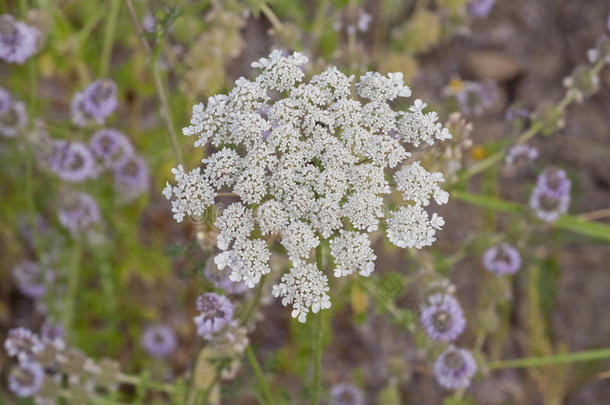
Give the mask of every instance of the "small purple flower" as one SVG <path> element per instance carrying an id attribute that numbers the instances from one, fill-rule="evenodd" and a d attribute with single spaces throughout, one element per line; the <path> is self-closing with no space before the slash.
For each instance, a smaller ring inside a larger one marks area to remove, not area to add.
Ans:
<path id="1" fill-rule="evenodd" d="M 559 198 L 569 193 L 571 188 L 571 181 L 568 179 L 564 170 L 553 167 L 548 167 L 538 177 L 536 187 L 541 189 L 543 193 Z"/>
<path id="2" fill-rule="evenodd" d="M 9 389 L 18 397 L 30 397 L 36 394 L 40 390 L 45 374 L 41 365 L 36 362 L 23 362 L 11 369 L 8 378 Z"/>
<path id="3" fill-rule="evenodd" d="M 100 162 L 102 166 L 107 169 L 113 168 L 120 160 L 132 155 L 134 152 L 132 144 L 126 136 L 120 132 L 113 129 L 102 129 L 95 132 L 91 138 L 89 145 L 89 147 L 93 154 Z"/>
<path id="4" fill-rule="evenodd" d="M 176 336 L 174 331 L 170 327 L 163 325 L 152 325 L 147 327 L 142 335 L 141 341 L 144 348 L 151 356 L 158 357 L 163 357 L 172 353 L 176 348 Z"/>
<path id="5" fill-rule="evenodd" d="M 215 287 L 224 290 L 228 294 L 232 294 L 239 295 L 245 293 L 249 288 L 242 282 L 235 282 L 230 279 L 230 275 L 231 271 L 220 271 L 214 263 L 212 258 L 208 261 L 204 270 L 204 275 L 213 283 Z"/>
<path id="6" fill-rule="evenodd" d="M 156 21 L 155 17 L 151 14 L 146 14 L 142 19 L 142 27 L 146 33 L 154 33 L 156 30 Z"/>
<path id="7" fill-rule="evenodd" d="M 147 163 L 143 157 L 135 154 L 120 160 L 116 165 L 114 169 L 114 178 L 116 186 L 124 195 L 129 200 L 146 191 L 149 185 L 149 171 Z"/>
<path id="8" fill-rule="evenodd" d="M 521 268 L 521 257 L 519 251 L 507 243 L 503 243 L 489 248 L 484 252 L 482 261 L 485 268 L 489 271 L 499 276 L 516 273 Z"/>
<path id="9" fill-rule="evenodd" d="M 101 218 L 99 207 L 95 199 L 89 194 L 82 192 L 69 192 L 64 197 L 60 204 L 58 212 L 58 218 L 61 225 L 62 225 L 72 233 L 75 234 L 85 231 L 92 225 L 100 222 Z"/>
<path id="10" fill-rule="evenodd" d="M 30 330 L 22 327 L 9 329 L 4 345 L 9 357 L 17 357 L 19 362 L 26 362 L 32 359 L 34 355 L 40 352 L 43 347 L 39 338 L 39 337 Z"/>
<path id="11" fill-rule="evenodd" d="M 495 4 L 495 0 L 471 0 L 467 5 L 467 10 L 470 15 L 474 17 L 481 18 L 487 17 L 489 15 Z"/>
<path id="12" fill-rule="evenodd" d="M 530 113 L 527 109 L 523 108 L 518 108 L 511 106 L 506 109 L 505 114 L 505 120 L 510 121 L 512 121 L 516 119 L 528 119 L 530 115 Z"/>
<path id="13" fill-rule="evenodd" d="M 464 349 L 448 347 L 437 359 L 434 365 L 434 370 L 437 380 L 441 386 L 450 389 L 466 388 L 470 385 L 470 381 L 476 372 L 477 366 L 475 359 L 470 352 Z"/>
<path id="14" fill-rule="evenodd" d="M 212 335 L 222 329 L 225 325 L 230 323 L 233 317 L 234 311 L 234 306 L 226 296 L 214 293 L 206 293 L 198 297 L 197 304 L 197 309 L 202 313 L 194 318 L 197 328 L 197 333 L 201 336 L 208 340 L 211 339 Z"/>
<path id="15" fill-rule="evenodd" d="M 47 162 L 49 169 L 55 173 L 60 178 L 65 181 L 74 183 L 81 182 L 87 179 L 95 177 L 99 174 L 96 168 L 95 160 L 91 152 L 87 146 L 79 142 L 70 142 L 63 140 L 54 140 L 52 152 Z"/>
<path id="16" fill-rule="evenodd" d="M 71 106 L 71 114 L 73 123 L 79 126 L 86 126 L 92 120 L 101 125 L 109 115 L 116 109 L 118 105 L 116 84 L 111 79 L 99 79 L 89 84 L 82 92 L 75 94 Z"/>
<path id="17" fill-rule="evenodd" d="M 537 149 L 533 147 L 523 144 L 518 144 L 511 147 L 505 159 L 505 163 L 510 166 L 522 160 L 532 161 L 538 158 L 539 153 Z"/>
<path id="18" fill-rule="evenodd" d="M 330 395 L 332 399 L 332 405 L 365 405 L 365 400 L 363 392 L 356 386 L 352 384 L 344 383 L 339 383 L 332 386 L 330 391 Z"/>
<path id="19" fill-rule="evenodd" d="M 466 321 L 463 312 L 459 303 L 454 297 L 450 295 L 437 293 L 430 296 L 427 303 L 421 307 L 421 322 L 429 337 L 434 340 L 445 342 L 453 341 L 465 330 Z"/>
<path id="20" fill-rule="evenodd" d="M 53 272 L 49 269 L 42 269 L 37 262 L 26 260 L 20 263 L 13 268 L 13 275 L 16 281 L 17 286 L 22 293 L 27 296 L 34 299 L 42 297 L 46 291 L 46 284 L 52 281 L 54 278 Z"/>
<path id="21" fill-rule="evenodd" d="M 567 213 L 570 202 L 570 193 L 559 196 L 547 192 L 540 187 L 536 186 L 532 192 L 529 203 L 530 207 L 538 218 L 546 222 L 554 222 L 563 214 Z"/>
<path id="22" fill-rule="evenodd" d="M 0 17 L 0 58 L 10 63 L 22 64 L 37 51 L 37 45 L 40 33 L 37 29 L 26 24 L 20 21 L 15 20 L 11 15 L 5 14 Z"/>
<path id="23" fill-rule="evenodd" d="M 499 97 L 497 83 L 491 80 L 480 82 L 468 81 L 464 81 L 459 78 L 453 78 L 443 91 L 444 96 L 454 97 L 463 115 L 469 115 L 471 114 L 480 115 L 486 110 L 490 108 L 495 104 Z"/>
<path id="24" fill-rule="evenodd" d="M 9 99 L 8 104 L 1 108 L 5 108 L 4 112 L 0 113 L 0 135 L 10 138 L 16 137 L 22 129 L 26 127 L 27 123 L 27 116 L 24 102 L 20 102 Z M 0 100 L 0 104 L 4 105 L 8 101 L 6 99 Z"/>

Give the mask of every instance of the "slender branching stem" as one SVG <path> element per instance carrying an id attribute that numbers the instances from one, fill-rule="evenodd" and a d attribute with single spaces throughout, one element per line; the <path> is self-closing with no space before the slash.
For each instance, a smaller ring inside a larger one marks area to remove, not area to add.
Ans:
<path id="1" fill-rule="evenodd" d="M 259 386 L 267 403 L 271 405 L 275 404 L 272 397 L 270 389 L 266 381 L 259 363 L 251 346 L 247 346 L 245 352 L 247 358 L 254 372 Z"/>
<path id="2" fill-rule="evenodd" d="M 103 78 L 108 76 L 114 41 L 114 37 L 116 29 L 116 25 L 120 7 L 120 0 L 111 0 L 108 18 L 105 31 L 102 51 L 101 55 L 100 76 Z"/>

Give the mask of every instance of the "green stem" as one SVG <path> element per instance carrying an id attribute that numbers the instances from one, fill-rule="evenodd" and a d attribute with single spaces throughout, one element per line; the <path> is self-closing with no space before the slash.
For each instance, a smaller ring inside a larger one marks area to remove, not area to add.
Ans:
<path id="1" fill-rule="evenodd" d="M 162 383 L 148 380 L 143 381 L 143 379 L 137 376 L 129 375 L 130 374 L 119 373 L 116 379 L 122 383 L 129 384 L 135 386 L 139 386 L 143 384 L 146 388 L 169 393 L 173 393 L 175 390 L 175 386 L 171 384 Z"/>
<path id="2" fill-rule="evenodd" d="M 74 243 L 72 251 L 72 255 L 70 263 L 68 278 L 68 287 L 63 320 L 63 324 L 69 339 L 73 339 L 73 326 L 75 315 L 74 315 L 76 304 L 81 267 L 82 249 L 81 240 L 77 239 Z"/>
<path id="3" fill-rule="evenodd" d="M 488 363 L 489 369 L 524 368 L 529 367 L 544 366 L 558 364 L 578 362 L 583 362 L 607 359 L 610 358 L 610 348 L 600 349 L 562 354 L 540 357 L 530 357 L 517 359 L 496 361 Z"/>
<path id="4" fill-rule="evenodd" d="M 280 31 L 283 30 L 283 25 L 275 14 L 269 7 L 266 3 L 262 2 L 260 6 L 259 7 L 260 10 L 266 17 L 269 20 L 276 31 Z"/>
<path id="5" fill-rule="evenodd" d="M 119 0 L 111 0 L 109 14 L 106 26 L 102 51 L 101 56 L 100 77 L 104 78 L 108 76 L 110 61 L 112 54 L 112 49 L 114 41 L 114 36 L 116 29 L 116 24 L 118 17 L 120 5 Z"/>
<path id="6" fill-rule="evenodd" d="M 264 395 L 266 402 L 270 405 L 275 404 L 269 387 L 266 381 L 261 368 L 257 359 L 251 346 L 247 346 L 245 352 L 247 358 L 254 372 L 258 382 L 259 387 Z"/>
<path id="7" fill-rule="evenodd" d="M 243 327 L 247 324 L 261 300 L 264 283 L 266 278 L 267 277 L 263 276 L 257 288 L 255 295 L 246 309 L 243 313 L 240 319 L 240 323 Z"/>
<path id="8" fill-rule="evenodd" d="M 142 46 L 152 62 L 152 72 L 155 86 L 158 97 L 161 103 L 161 115 L 166 125 L 171 145 L 176 159 L 179 164 L 183 165 L 184 161 L 180 150 L 173 122 L 172 115 L 167 96 L 156 62 L 156 57 L 161 46 L 162 38 L 157 38 L 156 50 L 151 49 L 144 36 L 144 32 L 138 19 L 132 4 L 131 0 L 125 0 L 126 5 Z"/>
<path id="9" fill-rule="evenodd" d="M 313 373 L 311 391 L 311 398 L 310 405 L 317 405 L 319 400 L 319 395 L 321 383 L 322 342 L 323 338 L 323 309 L 319 313 L 314 315 L 313 324 L 312 358 L 313 368 Z M 319 270 L 322 270 L 324 266 L 323 257 L 323 248 L 321 244 L 316 247 L 316 262 Z"/>
<path id="10" fill-rule="evenodd" d="M 317 405 L 319 401 L 319 396 L 321 385 L 321 373 L 322 351 L 323 329 L 323 320 L 324 312 L 320 310 L 319 314 L 315 314 L 313 322 L 313 352 L 312 356 L 313 366 L 313 374 L 311 392 L 311 398 L 310 405 Z"/>

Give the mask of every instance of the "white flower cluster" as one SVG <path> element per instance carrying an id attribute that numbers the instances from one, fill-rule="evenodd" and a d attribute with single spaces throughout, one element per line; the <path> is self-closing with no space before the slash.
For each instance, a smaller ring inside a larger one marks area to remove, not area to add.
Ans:
<path id="1" fill-rule="evenodd" d="M 274 288 L 273 295 L 282 297 L 282 303 L 293 307 L 293 316 L 304 322 L 307 314 L 330 306 L 327 276 L 310 261 L 312 250 L 328 239 L 337 278 L 356 272 L 367 277 L 374 269 L 375 256 L 367 233 L 379 230 L 379 221 L 386 217 L 383 196 L 392 192 L 390 181 L 394 169 L 396 186 L 408 204 L 389 214 L 386 220 L 389 240 L 398 246 L 420 248 L 433 243 L 435 232 L 443 226 L 443 219 L 434 213 L 431 217 L 424 209 L 433 198 L 439 205 L 447 202 L 449 195 L 438 186 L 444 181 L 441 173 L 429 173 L 416 161 L 400 168 L 401 163 L 411 155 L 406 148 L 450 138 L 449 132 L 439 124 L 436 112 L 424 112 L 426 104 L 417 99 L 407 112 L 395 112 L 387 102 L 412 95 L 400 73 L 382 74 L 370 71 L 357 82 L 332 67 L 304 82 L 306 57 L 298 52 L 288 56 L 277 50 L 251 65 L 262 72 L 254 80 L 238 79 L 229 94 L 210 97 L 207 104 L 194 105 L 191 123 L 182 133 L 197 138 L 195 145 L 209 147 L 210 153 L 201 167 L 187 173 L 181 166 L 173 170 L 177 185 L 167 185 L 164 195 L 171 200 L 174 216 L 179 223 L 186 216 L 200 216 L 220 192 L 231 192 L 241 199 L 224 210 L 215 223 L 219 230 L 217 245 L 222 252 L 214 259 L 219 269 L 229 268 L 231 281 L 242 281 L 251 288 L 269 271 L 269 240 L 279 240 L 294 266 Z"/>

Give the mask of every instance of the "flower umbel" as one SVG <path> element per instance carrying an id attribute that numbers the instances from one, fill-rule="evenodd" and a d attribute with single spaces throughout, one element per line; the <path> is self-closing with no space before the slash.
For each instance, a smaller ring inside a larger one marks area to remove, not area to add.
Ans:
<path id="1" fill-rule="evenodd" d="M 435 112 L 426 110 L 427 104 L 417 99 L 407 112 L 395 112 L 387 102 L 412 95 L 399 72 L 386 75 L 370 71 L 356 81 L 333 66 L 305 81 L 307 57 L 299 52 L 289 55 L 277 50 L 251 65 L 262 72 L 252 81 L 239 77 L 230 93 L 211 96 L 206 104 L 195 104 L 190 126 L 183 129 L 184 135 L 196 137 L 195 146 L 205 146 L 211 151 L 200 166 L 188 172 L 181 166 L 173 170 L 176 185 L 167 184 L 163 194 L 171 201 L 175 219 L 180 223 L 185 215 L 198 217 L 214 203 L 219 193 L 232 193 L 241 200 L 230 205 L 215 220 L 219 231 L 217 247 L 222 251 L 214 260 L 220 271 L 226 266 L 231 269 L 230 279 L 254 288 L 264 274 L 269 273 L 270 241 L 278 241 L 284 248 L 293 266 L 272 292 L 284 305 L 293 304 L 292 316 L 304 322 L 308 313 L 330 307 L 328 280 L 323 270 L 311 263 L 312 250 L 328 240 L 335 265 L 334 276 L 346 276 L 355 272 L 367 277 L 374 269 L 375 255 L 370 245 L 368 233 L 378 230 L 380 220 L 387 219 L 389 241 L 399 246 L 420 248 L 430 245 L 445 221 L 435 213 L 429 214 L 425 209 L 433 200 L 439 204 L 447 203 L 448 195 L 440 186 L 444 179 L 442 173 L 430 173 L 416 160 L 400 166 L 411 154 L 404 149 L 451 138 L 448 130 L 441 125 Z M 397 187 L 407 202 L 397 210 L 385 213 L 384 196 L 393 192 L 389 181 L 396 170 Z"/>

